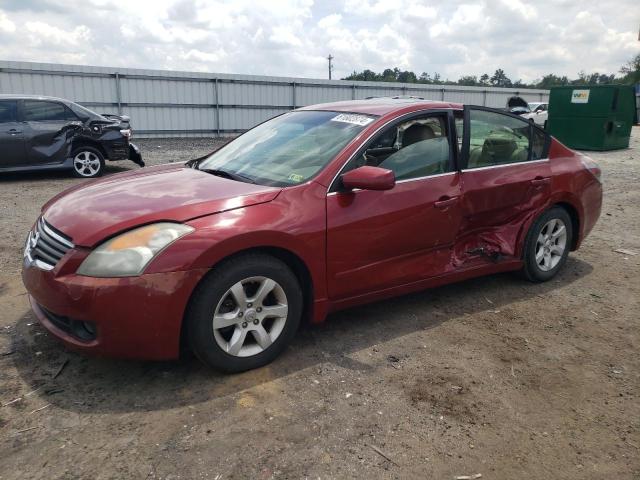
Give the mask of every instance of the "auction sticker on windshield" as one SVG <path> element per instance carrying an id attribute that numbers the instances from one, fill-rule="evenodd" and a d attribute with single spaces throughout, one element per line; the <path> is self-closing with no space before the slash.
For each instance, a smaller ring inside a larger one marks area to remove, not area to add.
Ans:
<path id="1" fill-rule="evenodd" d="M 331 119 L 331 121 L 341 122 L 353 124 L 361 126 L 365 126 L 372 122 L 374 119 L 370 117 L 364 115 L 352 114 L 339 114 Z"/>

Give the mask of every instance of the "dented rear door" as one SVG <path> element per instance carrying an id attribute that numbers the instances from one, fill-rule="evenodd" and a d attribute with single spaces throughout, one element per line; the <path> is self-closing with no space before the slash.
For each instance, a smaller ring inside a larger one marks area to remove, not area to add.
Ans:
<path id="1" fill-rule="evenodd" d="M 532 125 L 516 116 L 481 107 L 465 107 L 461 181 L 462 185 L 462 200 L 461 204 L 463 219 L 454 257 L 458 266 L 490 260 L 494 261 L 515 255 L 517 242 L 524 223 L 544 207 L 550 195 L 551 181 L 551 170 L 546 151 L 538 145 L 539 141 Z"/>

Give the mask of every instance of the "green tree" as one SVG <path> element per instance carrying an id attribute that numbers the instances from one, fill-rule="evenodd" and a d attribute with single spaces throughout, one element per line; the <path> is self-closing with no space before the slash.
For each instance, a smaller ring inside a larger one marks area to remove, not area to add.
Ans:
<path id="1" fill-rule="evenodd" d="M 477 86 L 478 84 L 478 80 L 476 76 L 466 75 L 467 76 L 463 76 L 458 79 L 457 84 L 467 86 Z"/>
<path id="2" fill-rule="evenodd" d="M 620 72 L 624 75 L 620 80 L 621 83 L 628 84 L 633 84 L 640 83 L 640 52 L 626 64 L 621 67 Z"/>
<path id="3" fill-rule="evenodd" d="M 432 83 L 432 80 L 429 73 L 425 72 L 422 72 L 419 77 L 418 81 L 421 83 L 429 84 Z"/>
<path id="4" fill-rule="evenodd" d="M 355 71 L 350 75 L 344 78 L 344 80 L 348 80 L 371 81 L 375 81 L 379 80 L 379 75 L 368 69 L 366 69 L 362 72 L 357 72 Z"/>
<path id="5" fill-rule="evenodd" d="M 511 80 L 507 77 L 503 69 L 497 69 L 494 74 L 490 79 L 490 84 L 495 87 L 510 87 L 512 84 Z"/>
<path id="6" fill-rule="evenodd" d="M 589 85 L 617 83 L 625 83 L 629 84 L 640 83 L 640 53 L 619 69 L 623 76 L 616 79 L 615 74 L 579 72 L 577 78 L 570 79 L 566 76 L 559 76 L 552 73 L 545 75 L 539 80 L 529 83 L 525 83 L 520 80 L 514 82 L 507 77 L 503 69 L 497 69 L 491 77 L 486 72 L 479 77 L 472 75 L 463 75 L 457 81 L 443 80 L 440 74 L 436 72 L 432 74 L 423 71 L 418 77 L 413 71 L 401 70 L 397 67 L 384 69 L 381 74 L 366 68 L 361 72 L 355 71 L 344 79 L 349 80 L 436 84 L 454 84 L 468 86 L 485 86 L 548 89 L 553 86 L 570 85 Z"/>
<path id="7" fill-rule="evenodd" d="M 401 71 L 396 67 L 392 69 L 388 68 L 383 71 L 381 81 L 388 82 L 396 82 L 397 80 L 398 75 Z"/>
<path id="8" fill-rule="evenodd" d="M 548 89 L 553 86 L 559 86 L 566 85 L 570 82 L 566 76 L 560 77 L 553 74 L 547 74 L 538 82 L 536 83 L 535 87 L 542 89 Z"/>
<path id="9" fill-rule="evenodd" d="M 415 83 L 417 82 L 417 78 L 415 73 L 410 71 L 405 71 L 398 73 L 398 74 L 396 78 L 398 82 L 405 83 Z"/>

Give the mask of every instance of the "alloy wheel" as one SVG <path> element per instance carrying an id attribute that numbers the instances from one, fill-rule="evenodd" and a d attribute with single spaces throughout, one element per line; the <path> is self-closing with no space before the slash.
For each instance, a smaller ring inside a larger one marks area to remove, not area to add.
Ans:
<path id="1" fill-rule="evenodd" d="M 536 242 L 535 259 L 538 268 L 543 271 L 549 271 L 556 267 L 562 258 L 566 248 L 567 238 L 567 232 L 565 223 L 560 219 L 556 218 L 549 221 L 544 225 L 539 234 Z"/>
<path id="2" fill-rule="evenodd" d="M 212 324 L 215 341 L 224 352 L 234 356 L 247 357 L 259 354 L 271 346 L 283 331 L 288 315 L 288 304 L 286 295 L 283 288 L 274 280 L 263 276 L 256 276 L 247 278 L 236 283 L 228 289 L 216 306 Z"/>
<path id="3" fill-rule="evenodd" d="M 74 169 L 80 176 L 87 177 L 95 176 L 99 171 L 101 167 L 101 162 L 99 157 L 94 153 L 90 151 L 81 151 L 74 157 L 73 162 Z"/>

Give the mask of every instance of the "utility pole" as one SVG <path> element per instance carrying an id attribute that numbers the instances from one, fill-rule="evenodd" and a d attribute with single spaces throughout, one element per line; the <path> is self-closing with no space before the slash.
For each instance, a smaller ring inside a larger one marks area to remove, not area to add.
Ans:
<path id="1" fill-rule="evenodd" d="M 328 66 L 329 80 L 333 79 L 332 78 L 332 71 L 333 67 L 332 65 L 332 61 L 334 57 L 330 54 L 329 55 L 327 58 L 328 60 Z"/>

